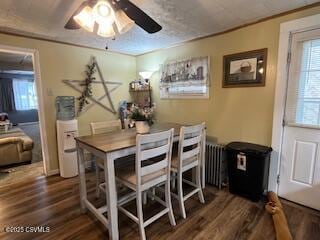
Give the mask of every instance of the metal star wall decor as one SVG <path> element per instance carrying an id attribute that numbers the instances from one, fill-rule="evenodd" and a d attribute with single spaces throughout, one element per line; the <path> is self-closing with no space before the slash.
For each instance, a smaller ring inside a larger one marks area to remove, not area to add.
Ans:
<path id="1" fill-rule="evenodd" d="M 97 72 L 100 78 L 100 82 L 99 80 L 94 80 L 90 82 L 93 84 L 102 84 L 104 90 L 104 94 L 102 96 L 96 97 L 95 98 L 94 94 L 91 96 L 87 96 L 90 102 L 79 114 L 82 113 L 86 112 L 88 110 L 96 104 L 103 108 L 104 109 L 114 114 L 118 113 L 117 112 L 114 106 L 113 102 L 111 98 L 111 93 L 123 84 L 120 82 L 106 81 L 97 62 L 95 57 L 92 57 L 92 61 L 95 65 L 97 69 Z M 78 92 L 82 94 L 83 90 L 83 85 L 85 84 L 85 80 L 62 80 L 63 82 L 64 83 Z M 109 105 L 103 104 L 103 101 L 106 97 L 108 104 Z M 111 88 L 107 87 L 109 86 L 113 86 Z"/>

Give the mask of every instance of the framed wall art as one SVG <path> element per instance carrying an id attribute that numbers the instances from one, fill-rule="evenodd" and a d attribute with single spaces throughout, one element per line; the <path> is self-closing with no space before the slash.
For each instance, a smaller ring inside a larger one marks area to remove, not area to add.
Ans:
<path id="1" fill-rule="evenodd" d="M 210 67 L 209 56 L 204 56 L 202 57 L 195 57 L 187 59 L 176 61 L 169 62 L 161 65 L 160 90 L 160 96 L 162 99 L 171 98 L 209 98 L 210 71 Z"/>
<path id="2" fill-rule="evenodd" d="M 226 88 L 237 87 L 258 87 L 265 86 L 266 71 L 267 63 L 267 48 L 263 48 L 265 49 L 260 49 L 251 51 L 238 53 L 224 56 L 223 59 L 223 78 L 222 87 Z"/>

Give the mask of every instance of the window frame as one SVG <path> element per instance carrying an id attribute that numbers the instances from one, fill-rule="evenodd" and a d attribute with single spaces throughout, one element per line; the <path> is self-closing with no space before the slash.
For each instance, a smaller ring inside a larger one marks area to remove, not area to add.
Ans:
<path id="1" fill-rule="evenodd" d="M 319 124 L 306 123 L 301 122 L 303 118 L 303 106 L 306 101 L 303 101 L 304 97 L 300 96 L 301 87 L 304 88 L 305 82 L 301 78 L 302 68 L 302 64 L 304 48 L 303 46 L 305 42 L 314 40 L 319 39 L 320 28 L 313 29 L 306 29 L 302 31 L 291 32 L 290 37 L 290 42 L 291 46 L 289 49 L 289 55 L 290 53 L 288 64 L 288 79 L 290 79 L 290 83 L 287 79 L 288 88 L 290 84 L 295 84 L 295 86 L 297 93 L 295 96 L 293 92 L 286 92 L 286 107 L 284 111 L 284 120 L 286 125 L 291 126 L 304 126 L 308 128 L 320 128 Z M 293 105 L 295 110 L 290 113 L 288 109 L 288 103 L 291 109 Z M 291 98 L 289 101 L 288 97 L 291 94 Z M 319 123 L 320 119 L 319 116 L 317 122 Z M 303 87 L 300 85 L 303 84 Z"/>

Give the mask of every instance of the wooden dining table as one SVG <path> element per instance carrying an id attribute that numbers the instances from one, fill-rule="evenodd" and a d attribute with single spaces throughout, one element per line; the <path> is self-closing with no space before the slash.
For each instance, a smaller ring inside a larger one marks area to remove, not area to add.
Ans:
<path id="1" fill-rule="evenodd" d="M 96 216 L 99 221 L 101 221 L 104 226 L 108 228 L 109 234 L 109 239 L 115 240 L 119 239 L 117 197 L 117 191 L 116 186 L 114 161 L 122 157 L 128 156 L 136 152 L 136 136 L 137 134 L 135 129 L 126 129 L 100 134 L 87 136 L 83 136 L 75 138 L 77 145 L 79 174 L 80 182 L 80 200 L 82 213 L 88 210 Z M 106 202 L 105 206 L 97 208 L 88 200 L 87 195 L 84 152 L 85 150 L 89 152 L 94 156 L 93 159 L 99 158 L 104 160 L 104 166 Z M 179 135 L 182 124 L 172 123 L 156 123 L 151 126 L 150 133 L 153 133 L 168 130 L 174 127 L 174 136 L 173 141 L 175 142 L 179 141 Z M 205 131 L 203 137 L 203 144 L 201 156 L 202 176 L 202 187 L 205 186 L 205 163 L 204 158 L 205 152 Z M 107 212 L 107 219 L 103 214 Z"/>

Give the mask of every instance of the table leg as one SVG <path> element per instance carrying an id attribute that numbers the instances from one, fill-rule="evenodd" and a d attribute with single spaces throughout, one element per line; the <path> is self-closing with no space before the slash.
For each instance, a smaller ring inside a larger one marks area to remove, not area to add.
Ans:
<path id="1" fill-rule="evenodd" d="M 205 166 L 206 168 L 205 163 L 205 157 L 206 141 L 206 130 L 204 127 L 203 133 L 202 150 L 201 156 L 202 160 L 201 169 L 201 183 L 203 190 L 205 187 Z"/>
<path id="2" fill-rule="evenodd" d="M 119 239 L 118 218 L 117 199 L 117 195 L 115 178 L 115 174 L 114 161 L 115 157 L 111 154 L 113 153 L 109 153 L 105 155 L 104 164 L 105 171 L 104 172 L 105 176 L 106 190 L 106 194 L 108 213 L 108 221 L 109 239 L 115 240 Z"/>
<path id="3" fill-rule="evenodd" d="M 85 168 L 84 151 L 77 143 L 78 166 L 78 168 L 80 183 L 80 187 L 79 185 L 80 191 L 80 196 L 81 210 L 83 213 L 86 212 L 86 206 L 84 202 L 84 200 L 87 200 L 87 191 L 86 187 Z"/>

